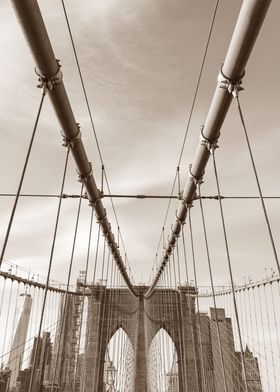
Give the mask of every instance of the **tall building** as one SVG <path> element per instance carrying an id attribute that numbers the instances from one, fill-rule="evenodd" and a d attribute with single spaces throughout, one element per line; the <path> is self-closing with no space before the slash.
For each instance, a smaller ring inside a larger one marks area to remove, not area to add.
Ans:
<path id="1" fill-rule="evenodd" d="M 32 383 L 33 385 L 32 390 L 37 391 L 42 390 L 44 381 L 45 373 L 49 366 L 51 361 L 52 344 L 50 338 L 50 332 L 43 332 L 42 337 L 35 337 L 34 342 L 33 348 L 31 356 L 30 365 L 31 368 L 35 367 L 34 378 Z M 35 354 L 37 345 L 38 345 L 37 351 L 36 362 L 35 359 Z"/>
<path id="2" fill-rule="evenodd" d="M 60 320 L 56 334 L 54 345 L 51 367 L 51 384 L 54 380 L 54 386 L 60 387 L 62 391 L 66 391 L 74 389 L 74 384 L 76 381 L 75 375 L 78 363 L 78 350 L 82 305 L 82 296 L 71 295 L 67 297 L 66 302 L 63 297 L 60 308 Z"/>
<path id="3" fill-rule="evenodd" d="M 31 294 L 23 293 L 20 296 L 19 307 L 16 309 L 18 318 L 16 330 L 13 339 L 11 350 L 9 358 L 9 367 L 11 371 L 10 384 L 10 388 L 15 387 L 17 378 L 21 369 L 25 347 L 25 343 L 29 324 L 32 302 Z"/>
<path id="4" fill-rule="evenodd" d="M 225 310 L 221 308 L 214 309 L 210 307 L 210 317 L 204 313 L 199 314 L 197 320 L 197 325 L 201 332 L 201 336 L 198 330 L 198 335 L 201 340 L 201 348 L 199 355 L 200 371 L 201 375 L 200 379 L 204 379 L 207 391 L 212 392 L 224 392 L 224 376 L 228 392 L 240 392 L 245 390 L 244 383 L 245 385 L 242 367 L 242 360 L 241 353 L 235 351 L 234 338 L 231 319 L 225 316 Z M 246 371 L 246 381 L 250 392 L 262 392 L 261 381 L 258 362 L 247 346 L 244 355 L 244 359 Z"/>
<path id="5" fill-rule="evenodd" d="M 244 354 L 244 361 L 246 373 L 246 378 L 249 391 L 258 392 L 262 392 L 262 387 L 259 368 L 258 362 L 257 358 L 253 356 L 253 353 L 249 349 L 247 345 Z M 240 392 L 244 390 L 244 380 L 241 376 L 242 372 L 242 363 L 241 352 L 236 353 L 238 367 L 239 383 L 238 381 L 239 388 L 237 392 Z"/>
<path id="6" fill-rule="evenodd" d="M 42 337 L 35 337 L 34 341 L 31 355 L 30 360 L 29 367 L 19 372 L 16 382 L 16 387 L 12 389 L 12 391 L 19 392 L 26 392 L 29 388 L 30 381 L 33 368 L 34 368 L 33 378 L 31 392 L 44 392 L 44 387 L 45 377 L 48 372 L 51 360 L 51 356 L 52 346 L 49 332 L 43 332 Z M 37 349 L 37 355 L 35 354 Z"/>
<path id="7" fill-rule="evenodd" d="M 179 392 L 179 382 L 178 363 L 178 358 L 176 352 L 174 356 L 173 355 L 173 360 L 170 372 L 169 371 L 166 375 L 167 383 L 167 392 Z"/>
<path id="8" fill-rule="evenodd" d="M 0 369 L 0 392 L 7 392 L 8 390 L 9 382 L 10 378 L 10 374 L 11 372 L 9 368 L 3 368 L 5 369 Z"/>

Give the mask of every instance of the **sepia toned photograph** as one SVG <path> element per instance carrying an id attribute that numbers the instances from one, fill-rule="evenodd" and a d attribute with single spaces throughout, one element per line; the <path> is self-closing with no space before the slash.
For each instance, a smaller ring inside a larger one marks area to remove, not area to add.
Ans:
<path id="1" fill-rule="evenodd" d="M 280 164 L 279 31 L 280 0 L 2 0 L 0 4 L 0 117 L 0 180 L 0 392 L 280 392 Z"/>

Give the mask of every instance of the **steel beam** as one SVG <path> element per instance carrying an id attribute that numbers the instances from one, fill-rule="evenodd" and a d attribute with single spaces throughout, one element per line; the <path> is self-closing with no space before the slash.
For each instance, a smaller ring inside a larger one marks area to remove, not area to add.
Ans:
<path id="1" fill-rule="evenodd" d="M 240 87 L 241 81 L 244 74 L 246 65 L 254 45 L 271 2 L 271 0 L 244 0 L 241 9 L 227 53 L 222 69 L 218 76 L 218 82 L 202 132 L 203 134 L 197 148 L 191 167 L 191 173 L 186 182 L 182 196 L 182 200 L 179 204 L 175 219 L 166 245 L 162 260 L 156 275 L 149 289 L 146 294 L 146 299 L 150 296 L 159 280 L 167 262 L 175 246 L 183 224 L 186 220 L 188 208 L 196 197 L 197 185 L 196 179 L 202 179 L 208 161 L 210 156 L 209 143 L 211 144 L 218 140 L 221 128 L 233 98 L 233 92 Z"/>
<path id="2" fill-rule="evenodd" d="M 79 127 L 76 121 L 63 83 L 59 65 L 55 57 L 41 13 L 38 4 L 36 0 L 11 0 L 26 38 L 30 47 L 37 66 L 37 72 L 48 85 L 49 89 L 48 93 L 60 124 L 65 140 L 69 143 L 80 177 L 84 182 L 87 194 L 91 204 L 94 207 L 96 215 L 113 256 L 124 279 L 127 285 L 133 294 L 138 295 L 131 282 L 122 259 L 109 222 L 107 218 L 106 211 L 101 200 L 101 194 L 97 187 L 92 173 L 92 169 L 85 150 L 81 137 Z"/>

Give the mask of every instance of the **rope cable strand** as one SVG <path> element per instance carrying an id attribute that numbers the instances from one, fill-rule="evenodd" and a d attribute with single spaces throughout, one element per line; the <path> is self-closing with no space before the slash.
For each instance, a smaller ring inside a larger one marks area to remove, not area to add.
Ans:
<path id="1" fill-rule="evenodd" d="M 249 138 L 247 129 L 242 111 L 240 103 L 239 97 L 237 94 L 236 99 L 236 100 L 241 122 L 246 140 L 247 145 L 251 161 L 258 190 L 265 219 L 269 235 L 271 244 L 274 257 L 278 270 L 279 276 L 280 274 L 280 265 L 277 252 L 275 243 L 268 215 L 261 187 L 257 170 Z"/>
<path id="2" fill-rule="evenodd" d="M 69 153 L 69 148 L 67 148 L 63 174 L 59 201 L 57 210 L 56 219 L 53 237 L 50 255 L 46 283 L 44 291 L 44 295 L 42 308 L 38 332 L 38 337 L 40 337 L 41 333 L 44 315 L 46 302 L 48 291 L 51 271 L 52 267 L 54 251 L 57 237 L 58 226 L 60 218 L 62 201 L 62 197 L 64 189 L 67 170 L 68 169 Z M 33 367 L 31 371 L 30 381 L 29 385 L 28 392 L 31 392 L 35 373 L 35 368 Z M 34 362 L 36 362 L 38 354 L 39 344 L 39 339 L 37 339 L 36 348 L 35 346 Z"/>
<path id="3" fill-rule="evenodd" d="M 78 205 L 77 215 L 76 219 L 73 239 L 72 246 L 70 261 L 68 269 L 67 284 L 65 295 L 65 299 L 63 309 L 62 322 L 61 327 L 59 331 L 59 337 L 58 344 L 57 353 L 54 370 L 51 387 L 51 392 L 53 392 L 55 385 L 56 376 L 58 364 L 58 358 L 60 354 L 62 358 L 62 362 L 65 359 L 60 352 L 62 337 L 65 328 L 66 316 L 66 312 L 67 314 L 69 303 L 70 305 L 69 298 L 70 298 L 68 292 L 70 284 L 70 281 L 72 270 L 76 245 L 76 242 L 80 217 L 83 190 L 84 188 L 84 184 L 82 181 L 81 188 L 80 197 Z M 61 378 L 59 381 L 61 382 Z"/>
<path id="4" fill-rule="evenodd" d="M 200 305 L 199 301 L 198 290 L 197 280 L 196 265 L 196 261 L 194 245 L 192 225 L 191 218 L 191 211 L 190 209 L 189 216 L 190 239 L 191 241 L 191 251 L 193 264 L 194 278 L 196 294 L 196 300 L 198 317 L 198 327 L 199 343 L 199 347 L 201 359 L 202 369 L 202 381 L 203 391 L 205 392 L 207 391 L 206 386 L 206 381 L 205 368 L 203 350 L 202 342 L 201 323 Z M 183 245 L 185 261 L 185 265 L 188 285 L 189 287 L 189 278 L 187 266 L 186 254 L 186 250 L 185 237 L 184 229 L 183 227 L 182 233 Z M 190 309 L 190 313 L 191 315 L 190 299 L 190 295 L 188 295 L 188 300 Z M 193 327 L 192 329 L 192 336 L 193 334 Z M 193 337 L 193 342 L 194 340 L 194 335 Z"/>
<path id="5" fill-rule="evenodd" d="M 217 0 L 215 5 L 210 27 L 208 34 L 205 48 L 201 64 L 197 81 L 193 99 L 190 111 L 188 118 L 187 124 L 180 152 L 176 170 L 175 176 L 172 187 L 168 204 L 164 220 L 163 226 L 165 226 L 170 207 L 176 181 L 178 176 L 178 182 L 180 185 L 179 171 L 182 158 L 185 147 L 186 141 L 190 126 L 193 113 L 202 76 L 208 51 L 211 38 L 214 25 L 215 24 L 216 16 L 219 4 L 219 0 Z M 160 244 L 161 240 L 161 235 L 158 243 Z M 157 276 L 154 279 L 158 281 Z M 156 253 L 158 253 L 158 249 L 157 251 Z M 179 191 L 180 193 L 180 188 Z M 159 244 L 158 247 L 159 249 Z"/>
<path id="6" fill-rule="evenodd" d="M 26 156 L 24 164 L 19 183 L 14 203 L 10 217 L 4 240 L 4 243 L 1 251 L 0 260 L 0 270 L 4 258 L 11 230 L 14 218 L 18 203 L 22 187 L 26 172 L 33 144 L 39 121 L 47 89 L 46 91 L 45 87 L 42 91 L 42 94 L 34 125 Z"/>
<path id="7" fill-rule="evenodd" d="M 211 285 L 213 304 L 214 304 L 215 320 L 217 329 L 219 349 L 220 358 L 222 366 L 223 378 L 223 383 L 224 391 L 227 392 L 228 388 L 225 370 L 224 354 L 223 352 L 221 340 L 220 327 L 218 319 L 218 315 L 214 290 L 214 285 L 212 267 L 209 250 L 207 233 L 206 230 L 206 226 L 204 212 L 202 201 L 201 197 L 199 201 L 200 202 L 200 206 L 201 216 L 203 228 L 204 239 L 206 251 L 209 274 Z M 198 192 L 200 196 L 201 194 L 200 186 L 201 184 L 199 181 L 198 186 Z M 191 217 L 189 214 L 189 220 L 191 226 Z"/>
<path id="8" fill-rule="evenodd" d="M 211 153 L 213 165 L 216 184 L 218 194 L 219 198 L 219 206 L 222 225 L 223 232 L 226 251 L 227 261 L 229 272 L 234 304 L 234 309 L 236 320 L 238 332 L 240 348 L 243 373 L 244 380 L 246 391 L 248 392 L 247 373 L 245 364 L 245 360 L 242 340 L 240 327 L 239 318 L 235 295 L 234 286 L 233 274 L 231 262 L 229 250 L 229 246 L 227 237 L 227 233 L 226 229 L 223 209 L 222 202 L 220 196 L 220 185 L 218 175 L 216 162 L 215 155 L 215 150 L 216 146 L 212 144 L 211 149 Z"/>
<path id="9" fill-rule="evenodd" d="M 80 79 L 85 100 L 90 120 L 91 125 L 99 156 L 102 167 L 102 174 L 101 178 L 102 182 L 101 186 L 103 192 L 104 178 L 108 189 L 108 190 L 111 203 L 117 226 L 118 227 L 120 226 L 118 220 L 115 207 L 112 198 L 108 180 L 102 155 L 100 146 L 97 135 L 96 129 L 94 124 L 93 117 L 90 105 L 82 72 L 72 31 L 69 18 L 64 1 L 65 0 L 61 0 L 62 7 L 66 22 L 75 59 Z M 127 284 L 130 288 L 134 295 L 138 295 L 134 291 L 128 275 L 125 268 L 123 268 L 123 263 L 120 255 L 118 255 L 120 260 L 119 264 L 119 268 L 124 277 Z M 124 250 L 125 254 L 127 254 L 124 244 L 122 236 L 120 231 L 120 236 Z M 114 250 L 118 250 L 118 246 Z"/>

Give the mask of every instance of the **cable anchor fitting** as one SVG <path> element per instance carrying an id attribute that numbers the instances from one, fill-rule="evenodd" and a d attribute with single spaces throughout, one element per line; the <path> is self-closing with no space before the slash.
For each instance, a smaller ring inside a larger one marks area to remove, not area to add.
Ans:
<path id="1" fill-rule="evenodd" d="M 77 129 L 77 134 L 72 137 L 68 138 L 61 132 L 61 134 L 63 138 L 63 142 L 62 146 L 68 148 L 68 147 L 72 149 L 76 143 L 80 143 L 81 139 L 80 123 L 76 123 Z"/>
<path id="2" fill-rule="evenodd" d="M 189 175 L 192 181 L 194 182 L 196 187 L 200 184 L 204 183 L 203 182 L 203 177 L 204 173 L 200 176 L 196 176 L 192 173 L 191 168 L 192 168 L 192 164 L 189 164 Z M 187 201 L 183 199 L 185 202 Z"/>
<path id="3" fill-rule="evenodd" d="M 203 124 L 201 127 L 201 132 L 200 137 L 201 141 L 201 145 L 205 145 L 210 152 L 212 152 L 217 148 L 219 148 L 218 144 L 218 140 L 220 136 L 220 133 L 218 134 L 216 138 L 212 140 L 205 137 L 204 132 L 203 134 L 204 126 Z"/>
<path id="4" fill-rule="evenodd" d="M 90 167 L 90 169 L 87 174 L 82 174 L 78 172 L 78 182 L 85 184 L 87 183 L 89 178 L 92 174 L 92 163 L 90 162 L 88 162 Z"/>
<path id="5" fill-rule="evenodd" d="M 36 86 L 39 88 L 43 88 L 44 93 L 48 92 L 47 91 L 47 90 L 51 90 L 55 87 L 62 84 L 63 75 L 60 69 L 61 68 L 60 61 L 61 60 L 56 59 L 57 64 L 58 68 L 55 74 L 50 76 L 42 74 L 35 68 L 35 72 L 38 77 L 39 84 Z"/>
<path id="6" fill-rule="evenodd" d="M 240 90 L 241 91 L 245 89 L 242 86 L 242 80 L 245 74 L 245 69 L 244 71 L 240 78 L 236 80 L 228 78 L 223 72 L 222 68 L 223 64 L 222 65 L 219 74 L 217 78 L 218 84 L 219 87 L 223 89 L 228 90 L 229 93 L 233 95 L 234 98 L 237 98 Z"/>
<path id="7" fill-rule="evenodd" d="M 100 202 L 100 201 L 104 195 L 99 189 L 97 189 L 98 193 L 98 196 L 94 199 L 90 199 L 89 202 L 89 206 L 94 207 L 92 208 L 96 208 L 97 203 Z"/>

